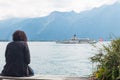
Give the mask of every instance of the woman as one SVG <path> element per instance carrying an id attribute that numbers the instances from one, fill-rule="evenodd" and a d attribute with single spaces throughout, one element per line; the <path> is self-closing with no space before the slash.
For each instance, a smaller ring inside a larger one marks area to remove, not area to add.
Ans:
<path id="1" fill-rule="evenodd" d="M 7 45 L 6 49 L 5 54 L 6 63 L 3 70 L 2 71 L 1 75 L 4 76 L 13 76 L 17 77 L 30 76 L 34 75 L 33 71 L 32 70 L 28 65 L 29 63 L 30 65 L 30 56 L 29 49 L 27 43 L 27 39 L 26 34 L 22 31 L 18 30 L 14 32 L 13 35 L 13 42 L 11 42 Z"/>

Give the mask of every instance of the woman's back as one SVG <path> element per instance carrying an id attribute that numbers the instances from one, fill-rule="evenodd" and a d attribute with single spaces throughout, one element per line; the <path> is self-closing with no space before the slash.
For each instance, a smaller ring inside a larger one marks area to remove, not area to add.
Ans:
<path id="1" fill-rule="evenodd" d="M 26 46 L 24 42 L 22 41 L 14 41 L 16 42 L 12 42 L 8 44 L 5 55 L 6 59 L 6 63 L 15 63 L 13 64 L 17 63 L 16 64 L 20 63 L 24 63 L 24 59 L 25 49 Z"/>
<path id="2" fill-rule="evenodd" d="M 6 59 L 6 65 L 4 66 L 4 70 L 2 72 L 3 75 L 10 76 L 27 76 L 27 66 L 30 62 L 30 58 L 29 51 L 26 44 L 24 43 L 26 42 L 20 41 L 17 41 L 9 43 L 6 49 L 5 55 Z"/>

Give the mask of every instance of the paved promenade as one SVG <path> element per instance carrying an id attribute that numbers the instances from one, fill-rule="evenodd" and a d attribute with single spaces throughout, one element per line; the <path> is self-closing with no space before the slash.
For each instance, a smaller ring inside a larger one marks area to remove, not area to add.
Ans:
<path id="1" fill-rule="evenodd" d="M 28 77 L 12 77 L 0 76 L 0 80 L 91 80 L 91 79 L 84 77 L 73 77 L 63 76 L 59 76 L 51 75 L 53 76 L 47 75 L 34 75 L 36 76 Z"/>

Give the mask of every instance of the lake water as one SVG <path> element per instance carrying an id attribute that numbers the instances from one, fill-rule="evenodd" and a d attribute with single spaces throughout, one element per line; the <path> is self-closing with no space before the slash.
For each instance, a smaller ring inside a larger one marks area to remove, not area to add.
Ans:
<path id="1" fill-rule="evenodd" d="M 54 42 L 28 42 L 29 47 L 31 56 L 31 63 L 30 65 L 33 69 L 35 73 L 35 74 L 48 75 L 57 75 L 74 76 L 87 76 L 91 74 L 93 70 L 92 63 L 91 63 L 89 58 L 94 55 L 97 51 L 96 50 L 93 46 L 94 45 L 88 44 L 57 44 Z M 2 70 L 5 63 L 5 59 L 4 56 L 6 45 L 9 43 L 7 42 L 0 42 L 0 71 Z M 110 42 L 99 42 L 95 44 L 96 46 L 101 47 L 101 45 L 109 43 Z"/>

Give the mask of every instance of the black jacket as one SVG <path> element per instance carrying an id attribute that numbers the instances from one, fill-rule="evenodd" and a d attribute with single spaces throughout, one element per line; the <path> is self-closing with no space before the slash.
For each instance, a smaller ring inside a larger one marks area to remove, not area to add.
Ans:
<path id="1" fill-rule="evenodd" d="M 30 55 L 28 46 L 26 42 L 22 41 L 13 41 L 15 42 L 11 42 L 7 45 L 5 53 L 6 65 L 5 63 L 4 69 L 3 69 L 1 74 L 4 76 L 16 76 L 17 77 L 28 76 L 27 69 L 29 63 L 30 65 Z"/>

